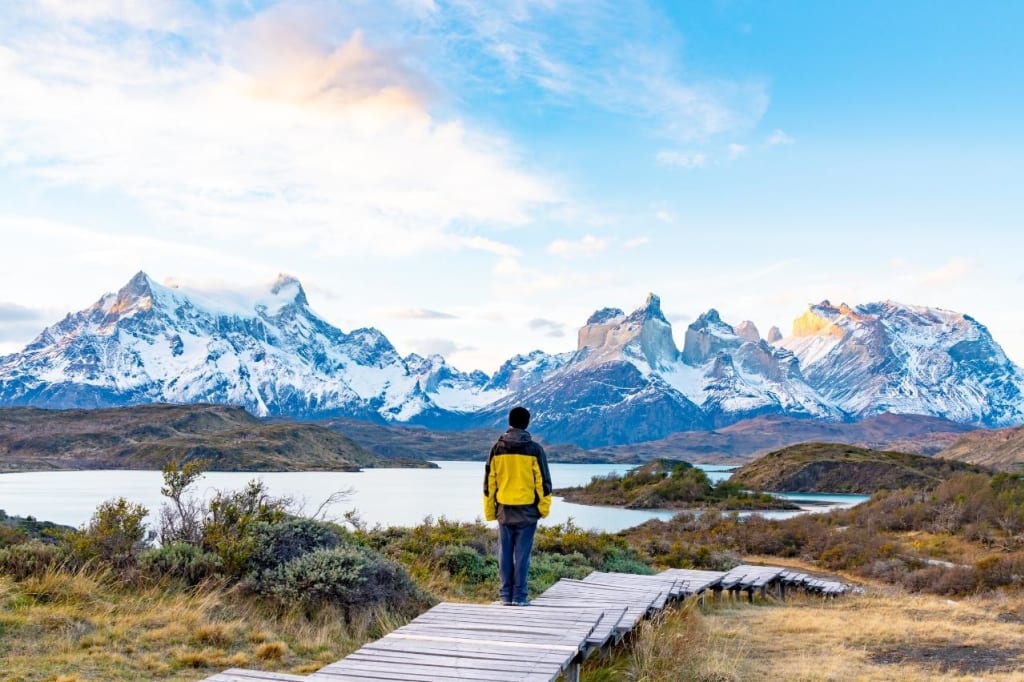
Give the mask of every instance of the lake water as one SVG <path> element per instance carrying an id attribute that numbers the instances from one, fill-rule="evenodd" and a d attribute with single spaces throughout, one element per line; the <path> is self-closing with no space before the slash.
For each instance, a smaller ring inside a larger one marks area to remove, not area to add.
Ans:
<path id="1" fill-rule="evenodd" d="M 482 462 L 438 461 L 439 469 L 370 469 L 360 472 L 281 472 L 265 473 L 209 472 L 196 484 L 194 492 L 207 498 L 218 490 L 239 490 L 251 479 L 262 479 L 272 495 L 292 497 L 311 514 L 335 492 L 347 490 L 351 493 L 330 508 L 328 516 L 335 519 L 353 508 L 367 524 L 410 526 L 418 524 L 429 516 L 460 521 L 482 520 Z M 165 500 L 159 492 L 163 479 L 158 471 L 110 470 L 102 471 L 39 472 L 0 474 L 0 508 L 12 515 L 25 516 L 78 527 L 87 522 L 99 503 L 120 496 L 149 508 L 153 520 Z M 654 518 L 669 519 L 675 512 L 654 510 L 630 510 L 574 504 L 555 498 L 550 516 L 542 524 L 561 524 L 570 518 L 581 527 L 615 532 Z M 594 476 L 624 472 L 636 465 L 551 463 L 550 470 L 556 488 L 586 484 Z M 821 511 L 862 502 L 867 496 L 792 494 L 807 511 Z M 714 482 L 728 477 L 730 467 L 708 465 L 702 467 Z M 782 518 L 801 512 L 764 512 L 765 517 Z"/>

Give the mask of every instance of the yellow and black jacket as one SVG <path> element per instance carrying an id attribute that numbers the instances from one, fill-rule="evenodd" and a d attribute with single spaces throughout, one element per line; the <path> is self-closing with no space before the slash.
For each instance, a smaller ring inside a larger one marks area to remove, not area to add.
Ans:
<path id="1" fill-rule="evenodd" d="M 515 526 L 536 523 L 539 519 L 547 516 L 550 510 L 552 485 L 545 452 L 539 444 L 534 442 L 527 431 L 510 427 L 492 448 L 486 464 L 484 482 L 484 513 L 486 521 L 497 520 L 501 524 Z"/>

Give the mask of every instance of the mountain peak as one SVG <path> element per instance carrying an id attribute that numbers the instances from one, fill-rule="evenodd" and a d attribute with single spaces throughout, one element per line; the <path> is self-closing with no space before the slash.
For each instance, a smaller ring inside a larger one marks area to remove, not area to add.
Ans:
<path id="1" fill-rule="evenodd" d="M 586 321 L 586 325 L 595 325 L 606 324 L 618 321 L 624 317 L 624 311 L 618 308 L 605 307 L 594 312 Z"/>
<path id="2" fill-rule="evenodd" d="M 97 305 L 107 317 L 107 321 L 110 322 L 132 313 L 148 310 L 153 307 L 154 288 L 155 284 L 145 272 L 140 270 L 115 294 L 104 296 Z"/>
<path id="3" fill-rule="evenodd" d="M 272 285 L 270 290 L 273 295 L 278 296 L 283 294 L 288 295 L 294 291 L 293 300 L 297 303 L 304 306 L 309 304 L 305 292 L 298 278 L 288 274 L 280 273 Z"/>
<path id="4" fill-rule="evenodd" d="M 627 319 L 627 321 L 636 322 L 652 320 L 657 320 L 669 324 L 661 309 L 660 297 L 653 293 L 649 293 L 643 306 L 634 311 Z"/>

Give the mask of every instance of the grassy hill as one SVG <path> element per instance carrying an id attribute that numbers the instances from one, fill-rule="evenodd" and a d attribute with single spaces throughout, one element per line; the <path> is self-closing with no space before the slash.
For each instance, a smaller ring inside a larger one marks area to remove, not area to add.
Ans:
<path id="1" fill-rule="evenodd" d="M 966 434 L 935 456 L 942 458 L 987 466 L 999 470 L 1014 473 L 1024 473 L 1024 426 L 993 430 L 981 430 Z"/>
<path id="2" fill-rule="evenodd" d="M 424 462 L 406 459 L 390 459 L 374 454 L 345 436 L 322 426 L 308 423 L 266 423 L 255 418 L 241 408 L 217 405 L 146 405 L 134 407 L 90 410 L 45 410 L 33 408 L 0 408 L 0 472 L 89 469 L 161 469 L 169 459 L 209 459 L 209 469 L 219 471 L 305 471 L 316 470 L 349 471 L 382 466 L 430 466 Z"/>
<path id="3" fill-rule="evenodd" d="M 683 461 L 666 459 L 657 459 L 627 472 L 623 475 L 612 474 L 602 477 L 594 477 L 589 484 L 579 487 L 558 489 L 554 491 L 568 501 L 583 504 L 618 506 L 636 509 L 669 509 L 710 508 L 753 510 L 776 509 L 798 509 L 795 505 L 767 494 L 749 493 L 728 482 L 712 484 L 704 472 Z"/>
<path id="4" fill-rule="evenodd" d="M 805 443 L 784 448 L 768 454 L 736 471 L 730 480 L 738 485 L 757 490 L 870 494 L 882 489 L 894 489 L 908 487 L 928 489 L 957 473 L 965 471 L 982 471 L 981 467 L 965 463 L 893 451 L 879 451 L 839 443 Z"/>

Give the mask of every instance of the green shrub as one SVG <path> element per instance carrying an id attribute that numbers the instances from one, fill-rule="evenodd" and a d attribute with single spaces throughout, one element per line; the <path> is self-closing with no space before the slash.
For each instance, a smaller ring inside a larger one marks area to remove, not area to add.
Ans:
<path id="1" fill-rule="evenodd" d="M 103 502 L 95 511 L 89 523 L 83 530 L 70 532 L 66 535 L 73 557 L 80 562 L 98 560 L 119 570 L 135 567 L 139 553 L 146 547 L 144 519 L 148 512 L 144 506 L 130 502 L 123 497 Z"/>
<path id="2" fill-rule="evenodd" d="M 590 563 L 586 556 L 580 553 L 562 554 L 546 552 L 534 552 L 531 560 L 528 580 L 529 592 L 535 595 L 543 592 L 562 578 L 581 579 L 593 572 L 594 568 Z"/>
<path id="3" fill-rule="evenodd" d="M 289 500 L 271 497 L 262 481 L 252 480 L 242 491 L 228 492 L 218 492 L 209 503 L 206 517 L 202 530 L 202 546 L 206 551 L 214 553 L 220 557 L 225 573 L 239 578 L 249 571 L 250 562 L 256 549 L 256 532 L 260 524 L 276 524 L 286 519 Z"/>
<path id="4" fill-rule="evenodd" d="M 477 585 L 496 578 L 497 574 L 497 558 L 492 555 L 484 555 L 472 547 L 464 546 L 447 546 L 441 556 L 441 562 L 450 574 L 468 584 Z"/>
<path id="5" fill-rule="evenodd" d="M 334 549 L 339 543 L 338 532 L 317 521 L 307 518 L 291 518 L 275 523 L 261 522 L 254 527 L 252 553 L 249 563 L 249 572 L 258 573 L 286 563 L 306 553 L 319 549 Z"/>
<path id="6" fill-rule="evenodd" d="M 410 605 L 422 603 L 423 597 L 401 566 L 373 552 L 354 546 L 343 546 L 333 549 L 319 549 L 302 555 L 272 570 L 264 571 L 256 585 L 257 591 L 275 598 L 283 604 L 294 604 L 309 608 L 327 603 L 344 608 L 348 612 L 355 608 L 370 608 L 380 605 L 386 605 L 399 611 L 408 610 Z"/>
<path id="7" fill-rule="evenodd" d="M 176 542 L 143 553 L 139 560 L 139 566 L 149 576 L 158 579 L 164 577 L 180 579 L 191 585 L 195 585 L 208 578 L 218 575 L 222 569 L 222 562 L 216 554 L 205 552 L 198 546 L 182 542 Z"/>
<path id="8" fill-rule="evenodd" d="M 37 540 L 13 545 L 0 550 L 0 572 L 7 574 L 18 580 L 40 575 L 49 569 L 59 565 L 65 561 L 67 554 L 65 548 L 51 544 L 45 544 Z"/>
<path id="9" fill-rule="evenodd" d="M 8 547 L 26 542 L 29 538 L 28 534 L 19 529 L 0 523 L 0 548 Z"/>
<path id="10" fill-rule="evenodd" d="M 606 572 L 616 572 L 649 575 L 655 573 L 647 564 L 642 561 L 636 551 L 631 549 L 626 549 L 614 548 L 608 552 L 599 570 Z"/>

